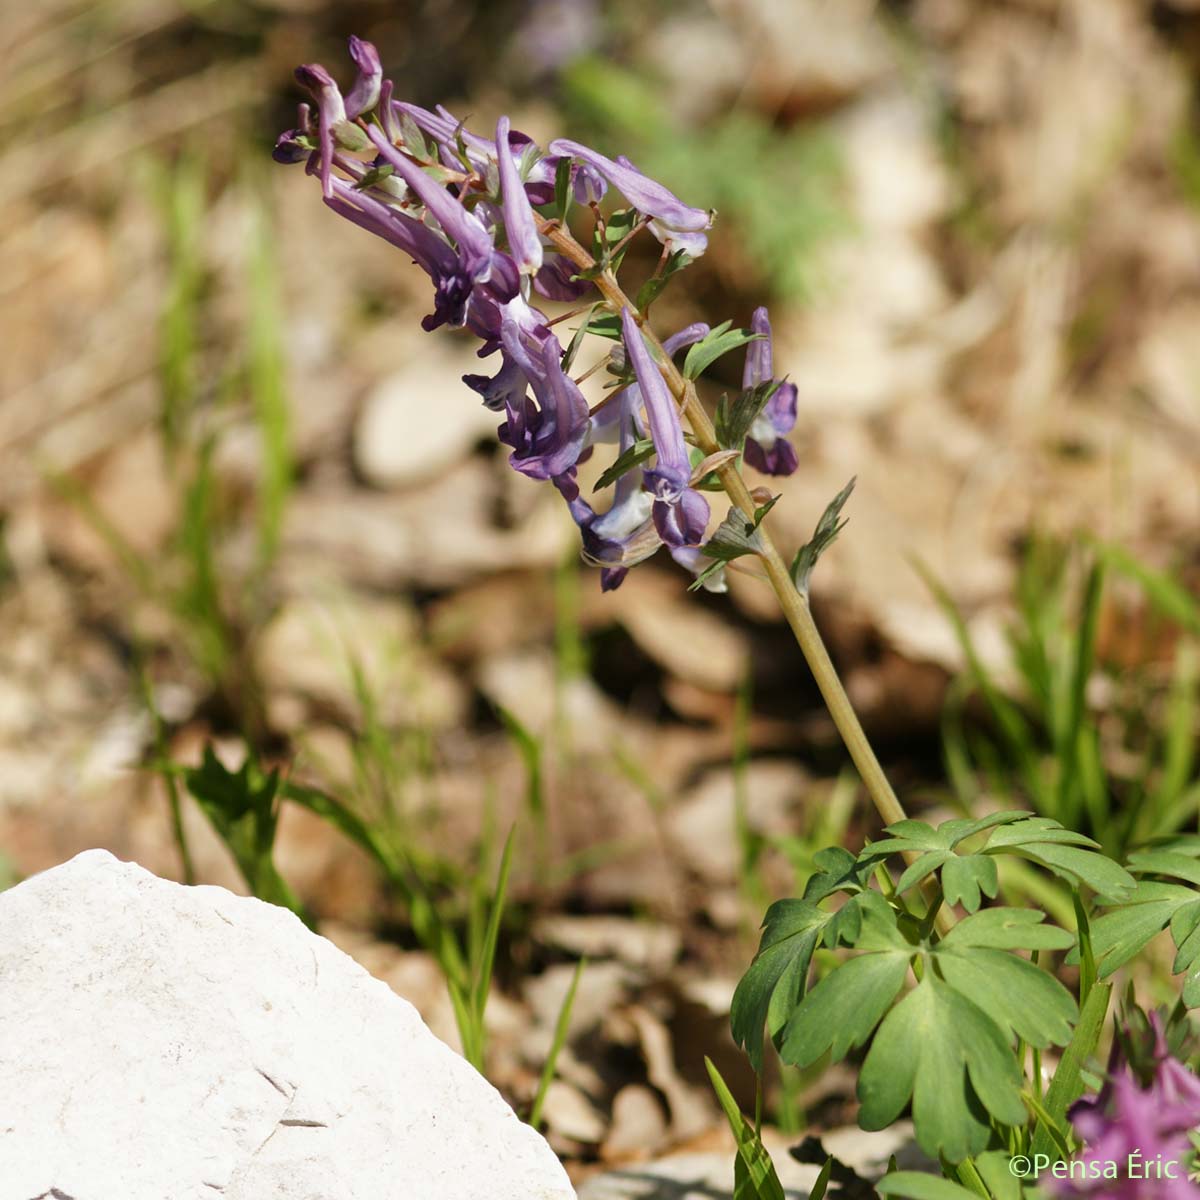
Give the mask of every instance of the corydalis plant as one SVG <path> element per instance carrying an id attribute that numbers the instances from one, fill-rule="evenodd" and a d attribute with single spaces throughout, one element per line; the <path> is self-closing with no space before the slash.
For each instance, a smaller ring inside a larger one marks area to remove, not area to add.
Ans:
<path id="1" fill-rule="evenodd" d="M 1190 1136 L 1200 1128 L 1200 1079 L 1170 1051 L 1164 1015 L 1133 1009 L 1117 1032 L 1104 1085 L 1098 1094 L 1076 1102 L 1069 1114 L 1074 1131 L 1086 1146 L 1076 1163 L 1080 1170 L 1057 1182 L 1054 1191 L 1067 1196 L 1109 1196 L 1124 1200 L 1195 1200 L 1200 1191 L 1188 1177 L 1193 1174 L 1196 1151 Z"/>
<path id="2" fill-rule="evenodd" d="M 316 106 L 301 105 L 297 127 L 279 137 L 274 156 L 282 162 L 303 161 L 320 180 L 325 202 L 336 212 L 409 254 L 434 283 L 433 311 L 423 322 L 428 331 L 444 324 L 468 328 L 481 339 L 480 357 L 500 356 L 496 374 L 464 377 L 486 406 L 504 415 L 497 432 L 516 471 L 554 485 L 581 530 L 584 558 L 601 568 L 602 588 L 618 587 L 628 569 L 663 546 L 713 589 L 723 588 L 722 566 L 736 555 L 718 544 L 716 557 L 704 554 L 710 509 L 696 482 L 740 453 L 763 474 L 789 475 L 798 465 L 795 451 L 783 436 L 795 422 L 796 388 L 773 378 L 770 324 L 764 307 L 756 311 L 750 331 L 694 325 L 661 343 L 643 329 L 648 308 L 670 277 L 705 252 L 712 213 L 686 204 L 623 157 L 611 158 L 571 140 L 558 140 L 544 151 L 502 117 L 491 140 L 470 132 L 443 108 L 431 111 L 394 98 L 373 45 L 351 37 L 350 52 L 359 74 L 345 97 L 325 67 L 306 64 L 296 74 Z M 716 446 L 684 432 L 678 400 L 669 386 L 673 355 L 691 346 L 684 374 L 690 380 L 719 356 L 748 343 L 743 390 Z M 616 377 L 613 394 L 591 411 L 570 371 L 580 338 L 565 349 L 534 298 L 572 302 L 599 292 L 582 330 L 613 340 L 607 364 Z M 663 245 L 657 270 L 631 302 L 615 282 L 626 246 L 643 229 Z M 577 466 L 605 441 L 618 446 L 617 461 L 601 480 L 611 491 L 607 505 L 594 506 L 579 493 Z M 594 225 L 591 255 L 570 237 L 565 223 L 571 207 L 586 207 Z M 598 203 L 611 188 L 629 205 L 605 218 Z"/>

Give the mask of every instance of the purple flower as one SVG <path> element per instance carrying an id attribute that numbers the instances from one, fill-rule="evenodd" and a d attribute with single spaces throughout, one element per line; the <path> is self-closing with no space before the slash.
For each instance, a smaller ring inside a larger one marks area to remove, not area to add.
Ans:
<path id="1" fill-rule="evenodd" d="M 1065 1180 L 1054 1181 L 1060 1195 L 1104 1195 L 1126 1200 L 1197 1200 L 1200 1190 L 1188 1181 L 1186 1163 L 1191 1151 L 1188 1132 L 1200 1126 L 1200 1079 L 1169 1054 L 1159 1014 L 1155 1013 L 1148 1018 L 1155 1036 L 1148 1087 L 1143 1085 L 1127 1061 L 1119 1041 L 1114 1044 L 1107 1081 L 1098 1096 L 1078 1101 L 1069 1112 L 1072 1123 L 1087 1149 L 1073 1161 L 1074 1173 Z M 1116 1164 L 1118 1178 L 1103 1178 L 1108 1164 Z M 1160 1171 L 1146 1171 L 1155 1164 L 1167 1165 Z M 1083 1180 L 1096 1183 L 1094 1187 L 1081 1187 Z"/>
<path id="2" fill-rule="evenodd" d="M 665 187 L 642 173 L 626 158 L 619 156 L 615 161 L 572 140 L 561 139 L 551 143 L 548 149 L 551 155 L 568 155 L 588 165 L 625 196 L 634 208 L 651 219 L 649 227 L 654 236 L 670 251 L 683 250 L 693 258 L 701 257 L 708 245 L 704 232 L 712 225 L 712 212 L 687 206 Z"/>
<path id="3" fill-rule="evenodd" d="M 535 479 L 551 479 L 570 471 L 579 460 L 585 441 L 589 416 L 587 403 L 577 385 L 563 372 L 561 364 L 562 348 L 554 337 L 547 337 L 539 346 L 527 347 L 514 323 L 508 322 L 502 330 L 503 345 L 509 363 L 516 365 L 529 381 L 537 402 L 535 406 L 524 393 L 511 386 L 504 400 L 507 419 L 497 431 L 501 441 L 513 448 L 509 463 L 518 471 Z"/>
<path id="4" fill-rule="evenodd" d="M 623 339 L 628 360 L 632 366 L 644 400 L 652 438 L 655 446 L 656 466 L 644 472 L 645 481 L 654 495 L 653 520 L 662 540 L 670 547 L 697 545 L 703 539 L 709 515 L 709 505 L 698 492 L 690 488 L 691 466 L 676 405 L 659 370 L 648 353 L 641 333 L 629 309 L 622 310 Z"/>
<path id="5" fill-rule="evenodd" d="M 643 470 L 635 466 L 619 478 L 615 486 L 612 503 L 605 513 L 598 515 L 580 495 L 573 473 L 554 480 L 581 531 L 584 561 L 601 568 L 601 590 L 610 591 L 618 587 L 631 567 L 653 555 L 663 543 L 651 517 L 655 498 L 643 486 Z M 642 397 L 637 385 L 630 385 L 621 393 L 615 406 L 619 431 L 619 452 L 623 453 L 631 447 L 639 435 L 639 412 Z"/>
<path id="6" fill-rule="evenodd" d="M 310 138 L 310 107 L 302 102 L 298 107 L 297 127 L 280 134 L 275 145 L 272 156 L 274 160 L 283 164 L 293 164 L 307 159 L 312 153 Z"/>
<path id="7" fill-rule="evenodd" d="M 353 119 L 375 108 L 379 101 L 382 81 L 382 67 L 378 51 L 374 45 L 351 35 L 349 39 L 349 52 L 360 72 L 345 100 L 346 117 Z"/>
<path id="8" fill-rule="evenodd" d="M 798 461 L 795 449 L 784 435 L 795 426 L 797 411 L 797 390 L 795 384 L 783 380 L 750 428 L 742 455 L 746 462 L 764 474 L 779 476 L 789 475 L 797 469 Z M 747 345 L 742 389 L 747 390 L 773 380 L 773 353 L 770 323 L 766 307 L 758 307 L 752 316 L 751 329 L 763 336 Z"/>
<path id="9" fill-rule="evenodd" d="M 496 255 L 491 236 L 483 223 L 443 186 L 437 183 L 424 171 L 393 146 L 379 128 L 373 126 L 367 133 L 382 156 L 396 171 L 456 246 L 465 271 L 469 273 L 473 282 L 486 282 L 491 275 Z"/>
<path id="10" fill-rule="evenodd" d="M 529 199 L 519 177 L 509 146 L 510 123 L 507 116 L 502 116 L 497 123 L 496 143 L 504 226 L 508 239 L 510 254 L 523 274 L 535 275 L 542 266 L 543 250 Z"/>
<path id="11" fill-rule="evenodd" d="M 486 174 L 490 163 L 499 159 L 497 144 L 467 130 L 460 121 L 440 104 L 434 113 L 410 102 L 398 101 L 392 105 L 394 112 L 407 114 L 422 132 L 428 134 L 437 145 L 445 164 L 459 169 L 463 168 L 458 143 L 461 139 L 470 166 L 482 175 Z M 537 205 L 551 203 L 553 195 L 558 158 L 540 157 L 530 165 L 524 184 L 530 203 Z M 508 133 L 508 150 L 519 159 L 524 157 L 534 144 L 531 138 L 522 132 L 513 130 Z"/>
<path id="12" fill-rule="evenodd" d="M 594 288 L 593 281 L 586 279 L 573 279 L 580 269 L 562 255 L 551 253 L 545 256 L 543 265 L 533 279 L 533 287 L 540 294 L 549 299 L 566 302 L 573 302 L 581 298 Z"/>
<path id="13" fill-rule="evenodd" d="M 334 128 L 346 122 L 346 113 L 343 99 L 336 83 L 326 69 L 318 64 L 308 64 L 297 67 L 295 74 L 296 80 L 312 94 L 317 103 L 319 116 L 319 174 L 326 199 L 331 195 L 331 171 L 334 149 Z"/>

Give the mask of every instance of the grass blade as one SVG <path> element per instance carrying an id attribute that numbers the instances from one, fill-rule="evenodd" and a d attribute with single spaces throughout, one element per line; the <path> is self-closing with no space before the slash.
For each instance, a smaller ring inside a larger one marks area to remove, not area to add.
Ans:
<path id="1" fill-rule="evenodd" d="M 784 1191 L 769 1154 L 751 1123 L 746 1120 L 720 1074 L 707 1055 L 704 1060 L 712 1085 L 734 1135 L 737 1148 L 735 1171 L 734 1200 L 786 1200 Z"/>
<path id="2" fill-rule="evenodd" d="M 535 1128 L 539 1126 L 547 1092 L 555 1074 L 557 1059 L 565 1043 L 569 1027 L 570 1017 L 581 976 L 586 964 L 586 959 L 581 959 L 578 963 L 557 1018 L 551 1047 L 541 1073 L 538 1088 L 529 1117 L 529 1124 Z"/>

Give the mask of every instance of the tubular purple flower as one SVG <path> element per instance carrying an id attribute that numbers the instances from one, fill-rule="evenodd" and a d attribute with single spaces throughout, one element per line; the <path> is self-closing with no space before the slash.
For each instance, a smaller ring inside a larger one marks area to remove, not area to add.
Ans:
<path id="1" fill-rule="evenodd" d="M 497 124 L 496 139 L 498 169 L 503 207 L 503 219 L 511 256 L 517 264 L 519 271 L 528 275 L 535 275 L 542 266 L 543 250 L 530 201 L 518 174 L 509 145 L 510 125 L 508 116 L 501 116 Z"/>
<path id="2" fill-rule="evenodd" d="M 651 496 L 641 488 L 641 471 L 636 468 L 618 481 L 613 503 L 605 514 L 597 514 L 580 495 L 573 471 L 552 480 L 565 498 L 582 535 L 582 556 L 589 565 L 601 567 L 601 590 L 610 592 L 620 585 L 629 568 L 651 557 L 663 543 L 650 516 Z"/>
<path id="3" fill-rule="evenodd" d="M 385 135 L 393 144 L 401 140 L 400 128 L 396 116 L 395 105 L 393 101 L 394 86 L 392 80 L 383 80 L 381 84 L 377 113 Z"/>
<path id="4" fill-rule="evenodd" d="M 343 99 L 336 83 L 326 69 L 318 64 L 306 64 L 297 68 L 295 74 L 296 80 L 312 94 L 317 103 L 319 115 L 319 174 L 326 199 L 331 195 L 331 172 L 333 157 L 335 127 L 346 121 L 346 112 Z"/>
<path id="5" fill-rule="evenodd" d="M 1200 1126 L 1200 1080 L 1169 1053 L 1159 1014 L 1153 1013 L 1148 1017 L 1155 1036 L 1148 1086 L 1144 1087 L 1127 1061 L 1118 1041 L 1114 1043 L 1106 1081 L 1099 1095 L 1078 1101 L 1068 1113 L 1073 1126 L 1086 1145 L 1083 1153 L 1075 1160 L 1085 1166 L 1081 1178 L 1098 1179 L 1086 1171 L 1091 1163 L 1102 1169 L 1108 1164 L 1117 1164 L 1122 1176 L 1116 1179 L 1106 1178 L 1094 1187 L 1084 1188 L 1072 1173 L 1067 1180 L 1056 1180 L 1052 1189 L 1060 1195 L 1103 1195 L 1125 1200 L 1196 1200 L 1198 1190 L 1187 1180 L 1185 1163 L 1190 1151 L 1188 1132 Z M 1178 1164 L 1175 1169 L 1156 1174 L 1137 1171 L 1138 1164 Z"/>
<path id="6" fill-rule="evenodd" d="M 693 259 L 703 254 L 708 243 L 704 233 L 712 224 L 712 212 L 686 205 L 664 186 L 646 176 L 623 156 L 613 160 L 579 143 L 566 139 L 560 139 L 550 143 L 549 154 L 570 155 L 591 167 L 620 192 L 640 212 L 652 219 L 649 227 L 656 238 L 670 250 L 684 249 Z"/>
<path id="7" fill-rule="evenodd" d="M 711 328 L 707 323 L 697 322 L 687 326 L 663 340 L 663 348 L 668 357 L 673 357 L 680 350 L 702 340 L 709 334 Z"/>
<path id="8" fill-rule="evenodd" d="M 481 221 L 465 208 L 460 201 L 392 146 L 378 127 L 373 126 L 367 130 L 371 140 L 456 245 L 463 266 L 474 282 L 486 282 L 491 274 L 496 253 L 490 236 Z"/>
<path id="9" fill-rule="evenodd" d="M 358 77 L 345 99 L 346 117 L 353 119 L 375 108 L 379 101 L 382 81 L 382 66 L 376 46 L 351 34 L 349 41 L 349 52 L 359 71 Z"/>
<path id="10" fill-rule="evenodd" d="M 644 399 L 651 435 L 655 446 L 656 466 L 644 472 L 645 481 L 654 495 L 653 518 L 662 540 L 670 546 L 698 545 L 703 539 L 709 515 L 709 506 L 701 495 L 689 487 L 691 467 L 677 408 L 661 374 L 648 353 L 641 332 L 628 308 L 622 311 L 623 338 L 628 360 L 632 366 Z"/>
<path id="11" fill-rule="evenodd" d="M 542 266 L 533 279 L 533 288 L 540 294 L 549 299 L 565 302 L 572 302 L 581 298 L 594 288 L 594 282 L 587 279 L 573 279 L 580 269 L 562 255 L 551 253 L 546 255 Z"/>
<path id="12" fill-rule="evenodd" d="M 280 134 L 276 142 L 272 155 L 275 161 L 286 165 L 306 160 L 313 153 L 310 139 L 310 107 L 302 102 L 298 107 L 297 126 Z"/>
<path id="13" fill-rule="evenodd" d="M 563 474 L 575 466 L 583 449 L 588 422 L 588 406 L 578 387 L 561 369 L 562 348 L 554 337 L 547 338 L 532 354 L 523 346 L 513 326 L 507 324 L 502 334 L 506 353 L 529 377 L 537 402 L 537 408 L 524 396 L 506 402 L 507 420 L 499 428 L 499 438 L 514 449 L 509 462 L 517 470 L 535 479 L 549 479 Z"/>
<path id="14" fill-rule="evenodd" d="M 774 476 L 788 476 L 798 468 L 798 457 L 795 449 L 785 436 L 795 425 L 797 413 L 797 390 L 795 384 L 785 380 L 778 387 L 749 430 L 743 452 L 746 463 L 763 473 Z M 773 355 L 772 334 L 767 309 L 759 306 L 752 315 L 751 330 L 763 336 L 747 345 L 743 378 L 743 389 L 750 389 L 773 380 Z"/>
<path id="15" fill-rule="evenodd" d="M 428 226 L 372 197 L 366 190 L 355 189 L 341 179 L 333 178 L 331 182 L 331 195 L 326 200 L 327 205 L 336 212 L 407 253 L 428 274 L 436 280 L 457 270 L 457 259 L 451 247 Z"/>

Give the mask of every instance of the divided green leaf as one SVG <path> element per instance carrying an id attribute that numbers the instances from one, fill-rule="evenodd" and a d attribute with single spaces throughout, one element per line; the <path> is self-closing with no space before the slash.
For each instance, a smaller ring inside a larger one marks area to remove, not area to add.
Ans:
<path id="1" fill-rule="evenodd" d="M 683 373 L 689 379 L 696 379 L 714 362 L 725 354 L 754 340 L 758 340 L 763 336 L 748 329 L 730 329 L 731 322 L 727 321 L 714 328 L 705 338 L 690 347 L 685 358 Z"/>
<path id="2" fill-rule="evenodd" d="M 689 586 L 689 591 L 696 590 L 725 563 L 747 555 L 758 555 L 762 553 L 762 543 L 757 531 L 762 519 L 773 504 L 774 500 L 756 510 L 755 519 L 749 520 L 737 507 L 731 507 L 726 517 L 702 548 L 703 553 L 715 561 Z"/>
<path id="3" fill-rule="evenodd" d="M 600 491 L 615 483 L 619 478 L 653 456 L 656 451 L 652 439 L 643 439 L 637 441 L 618 457 L 615 461 L 600 477 L 593 490 Z"/>
<path id="4" fill-rule="evenodd" d="M 264 775 L 250 756 L 236 772 L 229 771 L 218 758 L 210 745 L 205 747 L 201 767 L 183 769 L 185 785 L 231 852 L 252 894 L 261 899 L 290 909 L 311 924 L 298 898 L 276 869 L 272 854 L 278 819 L 277 797 L 279 778 L 277 770 Z"/>
<path id="5" fill-rule="evenodd" d="M 681 249 L 670 255 L 662 271 L 648 279 L 638 291 L 635 303 L 639 312 L 645 314 L 667 285 L 674 274 L 690 265 L 695 260 Z"/>
<path id="6" fill-rule="evenodd" d="M 840 516 L 842 509 L 850 497 L 857 479 L 853 477 L 827 506 L 817 524 L 812 538 L 799 549 L 791 565 L 791 576 L 798 590 L 807 595 L 811 575 L 820 557 L 836 539 L 846 522 Z"/>
<path id="7" fill-rule="evenodd" d="M 715 436 L 718 443 L 722 448 L 740 451 L 752 426 L 781 384 L 780 380 L 769 380 L 754 387 L 741 391 L 731 400 L 727 395 L 723 396 L 717 407 L 714 419 Z"/>
<path id="8" fill-rule="evenodd" d="M 923 979 L 884 1019 L 875 1036 L 859 1076 L 860 1124 L 866 1130 L 883 1129 L 899 1117 L 911 1099 L 917 1140 L 926 1153 L 957 1163 L 986 1149 L 991 1136 L 990 1117 L 1003 1124 L 1017 1126 L 1025 1123 L 1026 1113 L 1021 1097 L 1021 1074 L 1011 1048 L 1002 1032 L 984 1010 L 930 971 Z"/>

